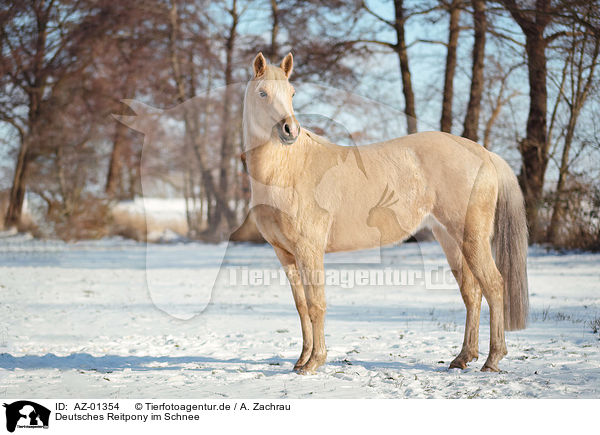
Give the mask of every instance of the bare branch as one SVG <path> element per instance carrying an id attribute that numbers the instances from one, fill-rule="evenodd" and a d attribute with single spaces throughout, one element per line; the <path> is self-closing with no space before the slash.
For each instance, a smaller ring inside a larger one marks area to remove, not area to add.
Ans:
<path id="1" fill-rule="evenodd" d="M 361 6 L 365 11 L 378 20 L 388 25 L 389 26 L 394 27 L 394 23 L 382 17 L 378 14 L 373 11 L 366 3 L 367 2 L 363 0 L 361 4 Z"/>
<path id="2" fill-rule="evenodd" d="M 352 45 L 360 43 L 373 44 L 384 46 L 392 49 L 395 50 L 397 49 L 397 44 L 392 43 L 387 41 L 376 40 L 372 39 L 357 39 L 355 40 L 347 41 L 347 44 Z"/>
<path id="3" fill-rule="evenodd" d="M 434 40 L 422 39 L 416 39 L 413 44 L 415 43 L 419 43 L 434 44 L 441 45 L 447 47 L 448 45 L 448 43 L 443 41 Z"/>
<path id="4" fill-rule="evenodd" d="M 549 44 L 555 40 L 566 36 L 575 36 L 583 34 L 580 32 L 559 31 L 558 31 L 546 37 L 545 38 L 547 44 Z"/>

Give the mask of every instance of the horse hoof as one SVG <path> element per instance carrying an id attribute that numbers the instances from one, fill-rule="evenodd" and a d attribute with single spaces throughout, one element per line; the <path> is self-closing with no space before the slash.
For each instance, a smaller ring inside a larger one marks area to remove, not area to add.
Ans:
<path id="1" fill-rule="evenodd" d="M 467 368 L 467 364 L 465 361 L 461 360 L 453 360 L 450 364 L 449 369 L 454 369 L 456 368 L 460 369 L 464 369 L 463 370 Z"/>
<path id="2" fill-rule="evenodd" d="M 463 370 L 467 368 L 467 360 L 463 359 L 465 358 L 455 358 L 454 359 L 450 364 L 450 369 L 461 369 Z"/>
<path id="3" fill-rule="evenodd" d="M 308 361 L 309 358 L 303 359 L 304 358 L 300 358 L 296 363 L 294 366 L 293 370 L 297 372 L 301 370 L 307 365 Z"/>
<path id="4" fill-rule="evenodd" d="M 315 371 L 313 369 L 312 371 L 304 368 L 305 367 L 300 367 L 300 368 L 296 370 L 296 373 L 300 375 L 310 375 L 315 374 Z"/>
<path id="5" fill-rule="evenodd" d="M 325 358 L 311 358 L 299 369 L 298 373 L 303 374 L 315 374 L 317 369 L 325 363 Z"/>
<path id="6" fill-rule="evenodd" d="M 499 372 L 499 370 L 497 367 L 487 366 L 489 365 L 484 365 L 481 370 L 483 372 Z"/>

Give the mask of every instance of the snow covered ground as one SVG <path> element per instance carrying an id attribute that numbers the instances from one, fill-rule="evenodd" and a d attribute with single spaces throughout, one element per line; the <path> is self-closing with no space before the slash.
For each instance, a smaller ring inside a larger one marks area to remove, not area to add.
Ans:
<path id="1" fill-rule="evenodd" d="M 376 284 L 328 286 L 327 291 L 328 311 L 326 321 L 328 363 L 313 376 L 300 376 L 291 371 L 301 346 L 299 322 L 288 286 L 275 277 L 279 266 L 270 246 L 230 245 L 212 296 L 209 285 L 221 262 L 211 254 L 213 247 L 200 244 L 155 245 L 148 248 L 151 268 L 173 285 L 156 285 L 156 275 L 146 275 L 146 247 L 141 244 L 114 240 L 67 245 L 15 236 L 0 239 L 0 396 L 7 398 L 364 398 L 502 398 L 573 397 L 600 398 L 600 336 L 593 333 L 589 322 L 600 317 L 600 255 L 546 253 L 540 248 L 532 248 L 529 259 L 531 312 L 529 329 L 507 333 L 508 356 L 500 363 L 501 373 L 483 373 L 479 371 L 487 355 L 490 316 L 484 303 L 480 341 L 480 358 L 465 371 L 446 369 L 462 344 L 465 311 L 456 284 L 435 289 L 419 280 L 394 287 Z M 387 266 L 414 272 L 446 266 L 441 249 L 434 243 L 387 248 L 382 253 L 383 264 L 369 263 L 373 252 L 344 254 L 330 257 L 328 268 L 342 275 L 352 270 L 381 270 Z M 247 285 L 242 276 L 255 270 L 273 275 L 270 286 L 251 279 Z"/>

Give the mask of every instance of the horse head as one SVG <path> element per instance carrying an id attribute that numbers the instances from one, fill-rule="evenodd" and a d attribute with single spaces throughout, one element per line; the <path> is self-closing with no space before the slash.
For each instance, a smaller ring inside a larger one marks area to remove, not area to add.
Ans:
<path id="1" fill-rule="evenodd" d="M 284 145 L 292 145 L 298 139 L 300 132 L 300 125 L 294 114 L 292 100 L 295 93 L 294 87 L 290 84 L 289 79 L 293 69 L 293 57 L 291 53 L 287 54 L 279 66 L 269 65 L 263 55 L 259 53 L 253 61 L 253 69 L 254 75 L 247 86 L 244 103 L 244 122 L 246 135 L 250 134 L 254 141 L 258 139 L 260 145 L 270 140 L 277 141 Z M 246 143 L 251 146 L 250 142 L 250 137 L 246 137 Z"/>

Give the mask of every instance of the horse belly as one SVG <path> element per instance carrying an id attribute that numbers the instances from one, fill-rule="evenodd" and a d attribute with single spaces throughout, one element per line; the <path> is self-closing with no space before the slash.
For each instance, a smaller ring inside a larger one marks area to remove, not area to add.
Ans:
<path id="1" fill-rule="evenodd" d="M 384 214 L 374 218 L 368 214 L 354 218 L 342 214 L 333 220 L 328 239 L 327 252 L 349 251 L 375 248 L 401 242 L 410 237 L 421 225 L 427 214 L 415 207 L 403 213 L 402 209 L 390 210 Z"/>
<path id="2" fill-rule="evenodd" d="M 352 219 L 344 216 L 333 219 L 329 234 L 326 248 L 326 252 L 334 252 L 349 251 L 374 248 L 380 245 L 380 235 L 376 228 L 369 227 L 366 223 L 366 219 Z"/>

